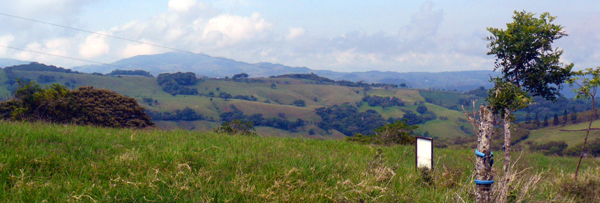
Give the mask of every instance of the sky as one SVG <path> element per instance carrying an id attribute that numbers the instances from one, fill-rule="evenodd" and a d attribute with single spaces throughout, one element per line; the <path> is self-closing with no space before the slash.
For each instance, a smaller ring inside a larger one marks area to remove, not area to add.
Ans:
<path id="1" fill-rule="evenodd" d="M 519 1 L 515 0 L 497 1 L 486 0 L 420 1 L 379 0 L 372 1 L 336 0 L 306 0 L 302 1 L 280 0 L 127 0 L 30 0 L 24 1 L 0 0 L 0 13 L 80 29 L 171 48 L 253 63 L 268 62 L 314 69 L 344 72 L 360 71 L 433 72 L 475 70 L 493 70 L 494 56 L 488 56 L 485 38 L 488 34 L 487 27 L 505 28 L 507 23 L 512 22 L 513 11 L 526 11 L 539 14 L 546 12 L 558 17 L 554 22 L 563 26 L 569 36 L 556 41 L 553 45 L 564 51 L 562 62 L 575 64 L 575 70 L 600 66 L 600 1 L 559 1 L 547 0 Z M 7 46 L 95 62 L 108 63 L 133 56 L 169 52 L 173 50 L 25 20 L 0 14 L 0 58 L 6 58 L 39 62 L 68 68 L 92 63 L 18 50 L 3 47 Z"/>

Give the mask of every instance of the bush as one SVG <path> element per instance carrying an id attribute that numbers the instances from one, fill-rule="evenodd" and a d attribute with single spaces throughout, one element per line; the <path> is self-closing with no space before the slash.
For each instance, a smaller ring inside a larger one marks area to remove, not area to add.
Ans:
<path id="1" fill-rule="evenodd" d="M 386 144 L 384 145 L 394 144 L 407 145 L 414 144 L 415 140 L 415 136 L 413 131 L 419 126 L 412 126 L 407 124 L 406 121 L 399 120 L 394 123 L 387 124 L 374 130 L 376 134 L 368 135 L 364 135 L 360 133 L 355 134 L 353 137 L 348 137 L 347 140 L 354 141 L 367 144 Z"/>
<path id="2" fill-rule="evenodd" d="M 97 89 L 93 89 L 93 87 L 81 87 L 77 90 L 68 90 L 67 87 L 57 84 L 48 85 L 42 89 L 39 84 L 32 82 L 24 83 L 19 80 L 19 86 L 14 95 L 15 99 L 6 102 L 0 103 L 0 114 L 3 118 L 7 119 L 29 121 L 34 121 L 38 120 L 55 123 L 71 123 L 81 125 L 94 125 L 108 127 L 128 127 L 141 128 L 154 125 L 150 118 L 143 107 L 139 106 L 135 99 L 118 94 L 109 90 Z"/>
<path id="3" fill-rule="evenodd" d="M 423 114 L 429 110 L 425 107 L 426 106 L 421 105 L 417 107 L 416 111 L 421 114 Z"/>
<path id="4" fill-rule="evenodd" d="M 296 99 L 298 100 L 294 100 L 292 103 L 292 105 L 300 107 L 304 107 L 306 106 L 305 101 L 301 99 Z"/>
<path id="5" fill-rule="evenodd" d="M 238 120 L 234 120 L 230 122 L 224 122 L 221 126 L 216 128 L 214 131 L 217 133 L 226 133 L 232 135 L 240 134 L 243 135 L 256 135 L 256 134 L 253 129 L 253 125 L 254 126 L 252 122 L 247 122 Z"/>
<path id="6" fill-rule="evenodd" d="M 543 144 L 541 144 L 531 143 L 530 148 L 532 150 L 539 151 L 543 153 L 545 155 L 557 155 L 562 156 L 563 154 L 564 149 L 565 149 L 569 146 L 563 141 L 550 141 L 550 142 Z"/>

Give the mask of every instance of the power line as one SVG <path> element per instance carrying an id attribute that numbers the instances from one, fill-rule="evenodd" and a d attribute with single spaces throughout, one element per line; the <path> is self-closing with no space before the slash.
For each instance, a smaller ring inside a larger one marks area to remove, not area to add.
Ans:
<path id="1" fill-rule="evenodd" d="M 169 47 L 162 45 L 150 43 L 145 42 L 116 36 L 112 35 L 105 34 L 82 29 L 66 26 L 52 23 L 41 21 L 33 19 L 21 17 L 13 15 L 2 13 L 0 13 L 0 15 L 19 19 L 38 23 L 50 25 L 72 30 L 89 33 L 112 38 L 138 43 L 168 49 L 175 51 L 184 52 L 194 54 L 198 54 L 193 52 L 185 50 Z"/>
<path id="2" fill-rule="evenodd" d="M 0 44 L 0 47 L 3 47 L 11 49 L 29 52 L 46 55 L 52 56 L 65 58 L 73 60 L 81 61 L 91 63 L 99 64 L 103 65 L 110 66 L 127 69 L 131 70 L 135 70 L 133 69 L 128 67 L 115 65 L 111 64 L 94 61 L 82 59 L 71 57 L 60 55 L 43 52 L 31 50 L 23 49 Z"/>
<path id="3" fill-rule="evenodd" d="M 13 15 L 0 12 L 0 15 L 19 19 L 39 23 L 69 29 L 77 31 L 84 32 L 97 35 L 104 36 L 116 39 L 148 45 L 167 49 L 175 51 L 199 55 L 199 53 L 195 53 L 191 51 L 180 49 L 170 47 L 162 45 L 150 43 L 121 37 L 112 35 L 105 34 L 97 32 L 82 29 L 51 23 L 42 21 L 23 17 Z M 115 65 L 104 63 L 99 62 L 89 61 L 83 59 L 79 59 L 71 57 L 61 56 L 56 55 L 56 56 L 70 59 L 87 62 L 107 65 L 111 66 L 120 67 Z M 25 51 L 55 56 L 52 54 L 35 51 L 28 50 L 24 50 Z M 232 62 L 239 62 L 232 59 L 224 58 L 219 56 L 219 59 Z M 261 68 L 261 67 L 255 64 L 249 63 L 245 64 L 256 67 Z M 2 47 L 5 47 L 19 50 L 23 50 L 18 48 L 10 47 L 5 45 Z"/>

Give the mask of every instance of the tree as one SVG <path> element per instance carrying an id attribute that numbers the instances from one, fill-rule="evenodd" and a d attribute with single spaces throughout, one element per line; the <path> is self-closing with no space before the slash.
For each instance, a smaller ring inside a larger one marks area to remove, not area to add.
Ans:
<path id="1" fill-rule="evenodd" d="M 527 106 L 529 96 L 540 96 L 546 99 L 554 101 L 560 94 L 561 85 L 569 78 L 573 63 L 566 65 L 559 60 L 564 50 L 553 49 L 552 42 L 568 35 L 563 31 L 563 27 L 552 23 L 557 18 L 547 13 L 542 13 L 538 19 L 535 14 L 523 11 L 519 12 L 514 11 L 513 22 L 507 24 L 506 30 L 495 28 L 486 28 L 492 35 L 487 38 L 489 50 L 487 54 L 496 56 L 494 71 L 498 70 L 502 71 L 502 77 L 497 79 L 496 86 L 490 95 L 490 100 L 500 100 L 490 103 L 495 112 L 504 117 L 505 149 L 504 171 L 508 173 L 510 165 L 510 130 L 511 112 Z M 497 97 L 502 91 L 513 91 L 504 97 Z M 507 191 L 503 190 L 499 201 L 504 201 Z M 517 88 L 505 88 L 507 83 L 513 84 Z"/>
<path id="2" fill-rule="evenodd" d="M 135 99 L 118 94 L 109 90 L 95 89 L 92 87 L 81 87 L 77 90 L 68 90 L 66 87 L 56 83 L 42 88 L 34 82 L 23 83 L 19 81 L 20 86 L 15 93 L 15 99 L 0 104 L 0 116 L 15 120 L 34 121 L 38 120 L 55 123 L 71 123 L 81 125 L 94 125 L 108 127 L 125 127 L 142 128 L 154 125 L 144 108 L 140 106 Z"/>
<path id="3" fill-rule="evenodd" d="M 250 76 L 246 73 L 241 73 L 239 74 L 235 74 L 232 78 L 233 80 L 240 79 L 245 79 L 249 77 Z"/>
<path id="4" fill-rule="evenodd" d="M 535 114 L 533 124 L 538 127 L 539 127 L 540 123 L 539 121 L 538 112 L 535 112 Z"/>
<path id="5" fill-rule="evenodd" d="M 576 98 L 579 99 L 587 99 L 591 98 L 592 104 L 592 113 L 590 116 L 590 120 L 582 148 L 579 161 L 576 170 L 575 177 L 574 175 L 576 181 L 579 167 L 581 163 L 582 158 L 585 152 L 585 149 L 592 123 L 594 120 L 596 111 L 595 108 L 595 98 L 597 90 L 600 85 L 600 67 L 595 68 L 597 69 L 587 68 L 588 69 L 578 71 L 573 73 L 574 77 L 567 81 L 568 83 L 572 85 L 574 84 L 578 86 L 578 88 L 573 90 L 577 93 Z M 571 119 L 576 121 L 576 113 L 573 105 L 573 115 L 575 115 L 575 119 Z"/>
<path id="6" fill-rule="evenodd" d="M 567 111 L 565 107 L 564 111 L 563 116 L 564 123 L 562 123 L 566 125 L 568 121 Z"/>
<path id="7" fill-rule="evenodd" d="M 527 124 L 531 123 L 530 111 L 528 108 L 527 111 L 525 119 L 526 120 L 525 123 Z"/>
<path id="8" fill-rule="evenodd" d="M 558 126 L 560 123 L 558 117 L 558 116 L 555 112 L 553 120 L 553 124 L 554 126 Z"/>
<path id="9" fill-rule="evenodd" d="M 573 123 L 577 123 L 577 113 L 575 107 L 576 106 L 572 106 L 571 121 Z"/>
<path id="10" fill-rule="evenodd" d="M 298 100 L 294 100 L 292 103 L 292 105 L 300 107 L 306 107 L 305 101 L 301 99 L 296 99 Z"/>
<path id="11" fill-rule="evenodd" d="M 425 106 L 421 105 L 417 107 L 416 111 L 420 113 L 421 114 L 423 114 L 427 112 L 428 110 Z"/>
<path id="12" fill-rule="evenodd" d="M 547 127 L 549 125 L 548 118 L 548 114 L 546 114 L 544 118 L 543 125 L 545 127 Z"/>

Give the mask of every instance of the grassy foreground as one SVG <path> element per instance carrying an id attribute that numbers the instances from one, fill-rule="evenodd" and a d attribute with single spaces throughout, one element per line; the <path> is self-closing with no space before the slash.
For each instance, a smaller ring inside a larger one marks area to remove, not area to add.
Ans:
<path id="1" fill-rule="evenodd" d="M 234 136 L 179 130 L 174 131 L 117 129 L 60 125 L 0 122 L 0 202 L 65 202 L 69 201 L 100 202 L 114 201 L 139 202 L 358 202 L 425 202 L 474 201 L 473 191 L 475 187 L 472 177 L 474 155 L 472 150 L 435 149 L 435 170 L 429 174 L 422 174 L 414 169 L 414 146 L 397 146 L 389 147 L 361 145 L 344 141 L 295 138 Z M 510 186 L 511 200 L 530 200 L 548 202 L 581 201 L 600 202 L 600 167 L 598 158 L 585 158 L 580 173 L 580 182 L 570 181 L 577 162 L 576 158 L 552 157 L 524 153 L 515 168 L 518 173 L 513 173 Z M 502 171 L 501 153 L 497 152 L 495 170 Z M 501 173 L 495 179 L 500 180 Z"/>

